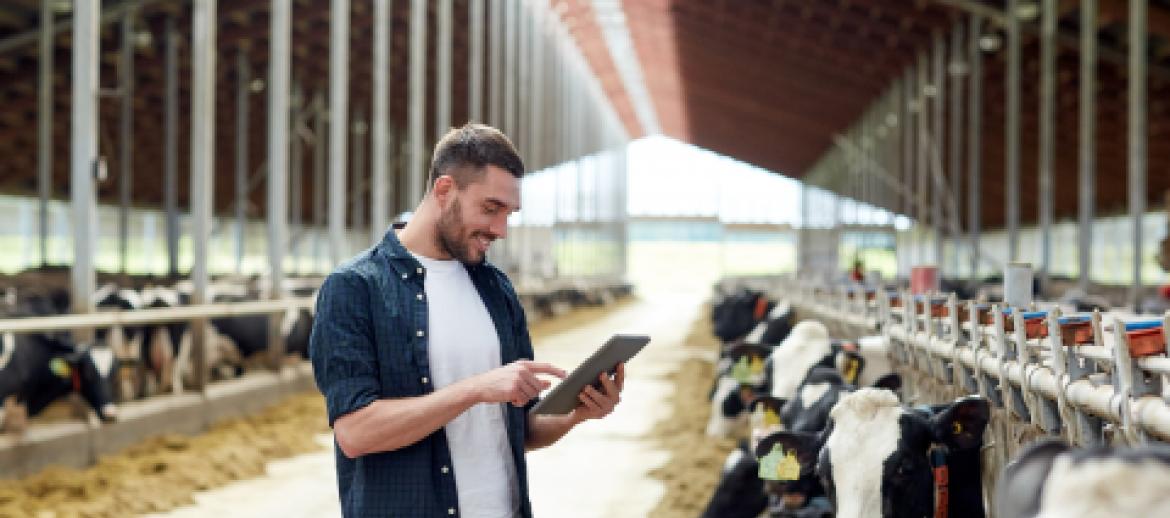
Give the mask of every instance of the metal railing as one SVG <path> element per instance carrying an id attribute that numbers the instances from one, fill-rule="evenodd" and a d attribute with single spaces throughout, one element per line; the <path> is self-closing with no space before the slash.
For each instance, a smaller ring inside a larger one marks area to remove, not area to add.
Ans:
<path id="1" fill-rule="evenodd" d="M 1170 375 L 1170 361 L 1165 352 L 1133 359 L 1125 322 L 1120 316 L 1095 312 L 1082 315 L 1091 331 L 1080 343 L 1070 342 L 1062 333 L 1062 309 L 1054 305 L 1035 311 L 957 300 L 955 296 L 916 297 L 906 292 L 866 292 L 859 286 L 830 288 L 784 279 L 780 292 L 801 309 L 822 319 L 867 333 L 881 333 L 889 338 L 894 362 L 959 392 L 981 394 L 1020 425 L 1085 446 L 1105 443 L 1134 445 L 1153 440 L 1170 441 L 1170 407 L 1162 393 Z M 1163 330 L 1170 329 L 1170 312 L 1159 320 Z M 1163 332 L 1162 343 L 1170 334 Z"/>

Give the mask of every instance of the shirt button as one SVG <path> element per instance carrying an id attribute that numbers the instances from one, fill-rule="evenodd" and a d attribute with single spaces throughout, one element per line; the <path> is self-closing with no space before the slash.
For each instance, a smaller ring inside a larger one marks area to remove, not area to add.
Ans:
<path id="1" fill-rule="evenodd" d="M 448 510 L 448 514 L 451 515 L 455 515 L 456 513 L 456 509 L 454 508 L 449 508 Z"/>
<path id="2" fill-rule="evenodd" d="M 429 381 L 428 377 L 425 377 L 425 376 L 421 378 L 421 383 L 423 384 L 427 384 Z M 446 467 L 443 468 L 446 469 Z"/>
<path id="3" fill-rule="evenodd" d="M 406 279 L 408 278 L 408 274 L 407 273 L 403 273 L 402 275 L 402 279 Z"/>
<path id="4" fill-rule="evenodd" d="M 419 300 L 423 300 L 424 296 L 422 293 L 420 293 L 416 295 L 416 298 Z"/>
<path id="5" fill-rule="evenodd" d="M 416 336 L 419 337 L 423 337 L 425 333 L 421 330 L 419 330 L 416 332 Z"/>
<path id="6" fill-rule="evenodd" d="M 449 473 L 449 467 L 447 466 L 442 466 L 441 471 L 444 475 L 445 474 Z"/>
<path id="7" fill-rule="evenodd" d="M 419 268 L 416 268 L 416 273 L 421 274 L 419 275 L 423 274 L 423 270 L 420 266 Z"/>

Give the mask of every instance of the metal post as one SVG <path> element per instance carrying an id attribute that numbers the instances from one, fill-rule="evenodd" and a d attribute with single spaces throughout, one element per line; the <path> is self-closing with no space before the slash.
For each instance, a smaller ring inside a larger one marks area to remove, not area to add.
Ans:
<path id="1" fill-rule="evenodd" d="M 950 241 L 952 245 L 952 253 L 949 263 L 950 274 L 957 278 L 959 273 L 961 238 L 961 191 L 963 147 L 963 76 L 966 71 L 964 48 L 964 24 L 958 23 L 951 32 L 950 59 L 954 69 L 950 71 L 951 89 L 949 115 L 949 178 L 951 190 L 951 214 L 953 225 L 951 226 Z"/>
<path id="2" fill-rule="evenodd" d="M 1019 258 L 1020 152 L 1020 87 L 1021 49 L 1018 10 L 1018 0 L 1008 0 L 1006 23 L 1006 39 L 1007 46 L 1005 94 L 1006 98 L 1005 117 L 1005 219 L 1008 238 L 1008 261 L 1015 261 Z"/>
<path id="3" fill-rule="evenodd" d="M 210 236 L 212 221 L 214 185 L 214 143 L 216 56 L 216 0 L 194 0 L 192 7 L 191 143 L 191 208 L 193 263 L 191 275 L 193 284 L 192 304 L 210 303 L 208 296 Z M 205 386 L 207 378 L 204 357 L 206 320 L 195 320 L 191 360 L 195 368 L 193 387 L 199 391 Z"/>
<path id="4" fill-rule="evenodd" d="M 935 222 L 929 221 L 928 198 L 931 188 L 931 183 L 928 136 L 931 130 L 930 119 L 928 115 L 928 100 L 925 93 L 929 78 L 929 56 L 925 52 L 919 55 L 917 70 L 917 84 L 916 93 L 918 109 L 916 115 L 917 159 L 916 178 L 917 192 L 916 223 L 915 228 L 917 237 L 915 241 L 916 255 L 921 263 L 927 263 L 926 236 L 922 232 Z"/>
<path id="5" fill-rule="evenodd" d="M 503 2 L 505 6 L 504 23 L 504 41 L 505 53 L 503 73 L 502 129 L 510 138 L 515 138 L 516 124 L 516 100 L 518 44 L 516 34 L 518 30 L 517 25 L 518 12 L 521 2 Z"/>
<path id="6" fill-rule="evenodd" d="M 38 77 L 38 176 L 39 215 L 38 222 L 40 260 L 42 265 L 48 265 L 48 202 L 51 195 L 53 160 L 53 89 L 54 49 L 53 14 L 52 2 L 41 0 L 40 21 Z"/>
<path id="7" fill-rule="evenodd" d="M 1081 0 L 1081 24 L 1079 104 L 1079 122 L 1078 241 L 1078 286 L 1084 294 L 1089 292 L 1091 281 L 1091 259 L 1094 211 L 1096 188 L 1096 142 L 1095 138 L 1096 120 L 1097 28 L 1097 0 Z"/>
<path id="8" fill-rule="evenodd" d="M 527 123 L 530 137 L 526 143 L 528 147 L 528 166 L 531 171 L 543 166 L 543 152 L 546 141 L 543 122 L 547 113 L 544 106 L 545 95 L 544 68 L 545 50 L 544 32 L 545 4 L 537 3 L 534 8 L 538 11 L 533 13 L 532 43 L 530 45 L 531 64 L 530 97 L 529 119 Z"/>
<path id="9" fill-rule="evenodd" d="M 99 19 L 101 8 L 100 0 L 89 2 L 77 2 L 73 11 L 74 29 L 72 49 L 71 161 L 71 179 L 70 183 L 74 241 L 74 258 L 71 272 L 72 306 L 75 313 L 87 313 L 93 310 L 92 296 L 95 282 L 94 264 L 96 229 L 95 173 L 99 165 L 98 150 L 98 90 L 100 67 L 98 52 L 100 41 Z"/>
<path id="10" fill-rule="evenodd" d="M 374 11 L 373 86 L 372 93 L 373 103 L 371 143 L 372 154 L 371 161 L 370 223 L 369 227 L 371 243 L 379 243 L 388 224 L 388 180 L 389 150 L 392 144 L 388 136 L 390 44 L 390 22 L 391 0 L 374 0 Z"/>
<path id="11" fill-rule="evenodd" d="M 1056 48 L 1057 0 L 1044 0 L 1042 6 L 1040 82 L 1040 104 L 1039 189 L 1040 193 L 1039 214 L 1041 249 L 1038 273 L 1038 277 L 1042 291 L 1047 289 L 1051 259 L 1051 228 L 1054 209 L 1053 192 L 1054 188 L 1056 103 Z"/>
<path id="12" fill-rule="evenodd" d="M 436 54 L 436 76 L 435 129 L 436 141 L 444 135 L 451 123 L 451 101 L 452 93 L 451 89 L 452 41 L 452 0 L 437 0 Z"/>
<path id="13" fill-rule="evenodd" d="M 1147 61 L 1148 36 L 1147 31 L 1147 0 L 1130 0 L 1129 21 L 1129 113 L 1128 134 L 1129 210 L 1132 221 L 1132 244 L 1134 248 L 1132 258 L 1133 275 L 1129 296 L 1130 302 L 1135 311 L 1139 311 L 1142 298 L 1143 226 L 1147 192 L 1147 141 L 1148 135 L 1147 112 L 1148 108 Z"/>
<path id="14" fill-rule="evenodd" d="M 134 54 L 133 41 L 134 37 L 133 8 L 124 14 L 121 25 L 121 43 L 119 69 L 120 122 L 119 133 L 119 217 L 118 221 L 119 249 L 119 271 L 124 275 L 127 271 L 127 263 L 129 232 L 129 208 L 131 201 L 133 181 L 132 155 L 133 151 L 133 108 Z"/>
<path id="15" fill-rule="evenodd" d="M 915 85 L 916 81 L 911 68 L 906 73 L 902 83 L 899 111 L 902 166 L 900 172 L 903 184 L 907 186 L 902 197 L 902 211 L 907 218 L 913 218 L 914 210 L 913 188 L 915 179 L 914 168 L 916 163 L 915 144 L 916 137 L 913 130 L 915 114 L 913 110 Z"/>
<path id="16" fill-rule="evenodd" d="M 313 196 L 313 219 L 312 224 L 313 242 L 313 260 L 312 265 L 314 269 L 319 268 L 321 263 L 322 237 L 321 232 L 325 226 L 326 194 L 326 129 L 330 123 L 326 113 L 324 95 L 318 90 L 313 105 L 315 121 L 314 159 L 313 184 L 312 188 Z M 302 227 L 301 232 L 305 232 Z"/>
<path id="17" fill-rule="evenodd" d="M 365 203 L 366 199 L 363 192 L 367 185 L 366 169 L 365 138 L 368 132 L 368 128 L 362 108 L 354 109 L 352 129 L 351 153 L 353 158 L 350 202 L 350 223 L 354 229 L 360 229 L 364 227 L 364 219 L 366 210 Z"/>
<path id="18" fill-rule="evenodd" d="M 291 97 L 286 96 L 285 104 L 292 123 L 286 123 L 286 127 L 292 128 L 286 139 L 288 143 L 287 154 L 289 159 L 285 168 L 287 179 L 283 182 L 287 185 L 284 190 L 287 201 L 287 208 L 282 219 L 286 220 L 284 234 L 284 242 L 288 243 L 288 253 L 291 257 L 296 271 L 300 271 L 305 230 L 303 218 L 304 170 L 303 164 L 304 148 L 302 139 L 298 133 L 305 121 L 304 108 L 307 105 L 304 92 L 300 82 L 293 79 L 291 89 Z M 314 135 L 314 139 L 324 145 L 325 135 Z"/>
<path id="19" fill-rule="evenodd" d="M 409 104 L 409 126 L 410 152 L 408 172 L 409 198 L 409 203 L 419 203 L 425 191 L 424 170 L 424 139 L 425 77 L 427 6 L 426 0 L 411 0 L 410 23 L 410 37 Z"/>
<path id="20" fill-rule="evenodd" d="M 268 92 L 269 107 L 267 124 L 268 168 L 267 201 L 268 264 L 271 281 L 270 298 L 281 298 L 283 289 L 285 249 L 288 242 L 288 212 L 287 201 L 288 193 L 289 97 L 291 58 L 291 0 L 272 0 L 270 27 L 271 32 Z M 293 188 L 299 190 L 302 186 L 294 184 Z"/>
<path id="21" fill-rule="evenodd" d="M 246 49 L 242 46 L 237 49 L 236 69 L 237 75 L 236 108 L 236 122 L 235 189 L 236 193 L 235 216 L 237 226 L 236 231 L 236 261 L 235 270 L 237 275 L 242 273 L 242 263 L 245 252 L 246 234 L 247 174 L 248 176 L 249 116 L 249 90 L 251 79 L 251 74 L 246 54 Z"/>
<path id="22" fill-rule="evenodd" d="M 347 117 L 348 106 L 349 42 L 349 29 L 350 13 L 349 0 L 331 0 L 330 61 L 329 71 L 330 77 L 329 95 L 330 99 L 329 114 L 330 118 L 329 137 L 329 198 L 328 219 L 331 259 L 334 265 L 340 263 L 349 252 L 345 240 L 346 166 L 347 150 L 346 142 L 348 126 Z"/>
<path id="23" fill-rule="evenodd" d="M 483 66 L 485 11 L 484 0 L 469 0 L 469 28 L 468 69 L 468 117 L 469 121 L 483 122 Z"/>
<path id="24" fill-rule="evenodd" d="M 179 230 L 177 193 L 178 187 L 177 171 L 178 167 L 178 53 L 179 36 L 173 16 L 168 16 L 166 20 L 165 39 L 165 66 L 164 137 L 164 205 L 166 220 L 167 273 L 172 277 L 178 277 L 178 250 Z"/>
<path id="25" fill-rule="evenodd" d="M 944 113 L 946 86 L 945 76 L 946 58 L 946 38 L 941 32 L 936 34 L 932 58 L 932 81 L 935 92 L 932 102 L 931 115 L 932 120 L 930 132 L 931 168 L 937 163 L 941 168 L 942 162 L 941 157 L 944 140 Z M 935 180 L 930 182 L 931 188 L 927 190 L 931 193 L 931 218 L 934 234 L 934 263 L 941 271 L 944 263 L 943 235 L 944 231 L 943 214 L 943 199 L 945 195 L 945 188 L 941 180 L 947 176 L 944 170 L 930 176 Z M 955 272 L 946 272 L 952 275 Z"/>
<path id="26" fill-rule="evenodd" d="M 503 66 L 504 14 L 505 2 L 495 0 L 490 3 L 490 13 L 491 31 L 489 37 L 489 62 L 490 78 L 489 121 L 492 126 L 500 129 L 502 122 L 502 88 L 504 71 Z"/>
<path id="27" fill-rule="evenodd" d="M 982 18 L 973 14 L 969 19 L 968 50 L 969 64 L 968 69 L 969 73 L 968 80 L 969 85 L 968 110 L 969 115 L 967 140 L 968 148 L 968 203 L 970 280 L 973 284 L 978 278 L 980 236 L 981 226 L 981 205 L 982 145 L 981 141 L 982 123 L 982 55 L 979 43 L 982 30 Z"/>

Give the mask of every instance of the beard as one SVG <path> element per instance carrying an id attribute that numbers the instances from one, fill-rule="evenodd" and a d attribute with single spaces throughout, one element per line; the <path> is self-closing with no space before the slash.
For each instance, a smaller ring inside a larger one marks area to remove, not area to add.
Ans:
<path id="1" fill-rule="evenodd" d="M 446 254 L 466 265 L 473 266 L 483 263 L 486 254 L 480 253 L 478 257 L 472 257 L 476 252 L 469 247 L 469 240 L 478 237 L 481 233 L 477 231 L 469 234 L 463 221 L 460 201 L 452 200 L 451 207 L 441 212 L 437 226 L 437 234 L 438 245 Z"/>

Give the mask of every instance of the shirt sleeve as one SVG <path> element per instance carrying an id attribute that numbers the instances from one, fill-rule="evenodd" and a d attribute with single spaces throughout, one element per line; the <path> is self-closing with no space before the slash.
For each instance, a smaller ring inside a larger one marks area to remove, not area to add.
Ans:
<path id="1" fill-rule="evenodd" d="M 531 340 L 524 309 L 514 288 L 505 276 L 501 275 L 502 281 L 512 317 L 513 331 L 515 337 L 520 358 L 534 360 L 534 350 Z M 526 414 L 542 399 L 538 396 L 530 400 L 523 408 Z"/>
<path id="2" fill-rule="evenodd" d="M 377 358 L 372 335 L 369 314 L 370 310 L 368 293 L 359 277 L 351 272 L 334 272 L 328 276 L 319 291 L 315 317 L 309 343 L 309 354 L 313 367 L 315 380 L 326 401 L 329 423 L 331 427 L 339 417 L 364 407 L 377 399 L 380 393 Z"/>

